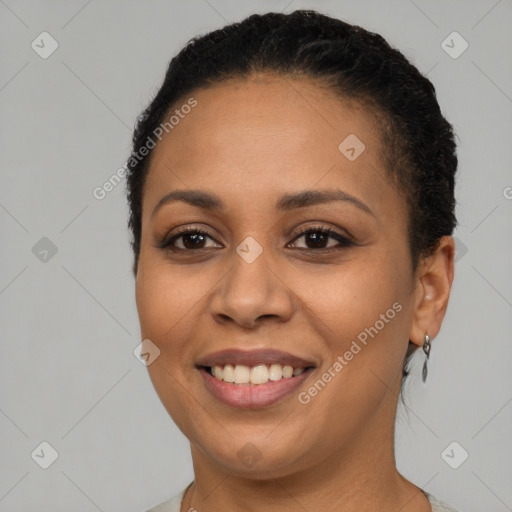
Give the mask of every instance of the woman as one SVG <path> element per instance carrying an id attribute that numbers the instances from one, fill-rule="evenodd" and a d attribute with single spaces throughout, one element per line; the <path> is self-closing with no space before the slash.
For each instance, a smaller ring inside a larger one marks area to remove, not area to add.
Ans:
<path id="1" fill-rule="evenodd" d="M 128 186 L 137 305 L 143 338 L 158 354 L 147 369 L 163 405 L 190 442 L 195 480 L 181 493 L 151 511 L 325 511 L 398 510 L 407 512 L 454 510 L 406 479 L 396 469 L 393 444 L 395 414 L 410 355 L 420 347 L 425 353 L 424 379 L 432 340 L 437 336 L 447 307 L 454 271 L 454 177 L 457 165 L 452 127 L 441 114 L 432 84 L 380 36 L 310 10 L 256 15 L 193 40 L 171 61 L 162 87 L 138 121 L 129 165 Z"/>

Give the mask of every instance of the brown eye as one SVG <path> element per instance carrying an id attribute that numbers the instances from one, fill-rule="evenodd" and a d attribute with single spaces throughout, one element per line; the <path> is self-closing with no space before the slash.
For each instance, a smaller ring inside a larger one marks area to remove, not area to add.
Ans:
<path id="1" fill-rule="evenodd" d="M 189 251 L 214 248 L 214 245 L 207 246 L 208 239 L 216 243 L 214 239 L 209 234 L 209 233 L 203 230 L 195 228 L 187 228 L 176 234 L 170 237 L 167 237 L 158 243 L 157 248 L 179 251 Z"/>
<path id="2" fill-rule="evenodd" d="M 178 240 L 181 239 L 183 248 L 190 249 L 198 249 L 203 247 L 205 243 L 206 239 L 205 235 L 198 233 L 189 233 L 187 234 L 181 235 L 174 240 Z"/>
<path id="3" fill-rule="evenodd" d="M 328 243 L 330 236 L 323 233 L 317 232 L 310 232 L 303 234 L 306 245 L 310 248 L 314 248 L 317 249 L 321 248 L 325 248 Z"/>
<path id="4" fill-rule="evenodd" d="M 328 228 L 320 227 L 312 227 L 305 230 L 301 231 L 294 241 L 304 238 L 305 246 L 302 247 L 294 246 L 301 249 L 326 250 L 351 246 L 355 244 L 348 238 Z M 335 241 L 336 243 L 328 245 L 330 239 Z"/>

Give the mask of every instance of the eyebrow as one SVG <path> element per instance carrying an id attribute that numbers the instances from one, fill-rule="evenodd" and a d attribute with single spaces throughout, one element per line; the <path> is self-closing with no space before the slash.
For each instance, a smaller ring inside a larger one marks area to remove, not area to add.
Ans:
<path id="1" fill-rule="evenodd" d="M 286 211 L 336 201 L 344 201 L 352 204 L 366 213 L 375 216 L 371 209 L 359 199 L 339 189 L 328 189 L 324 190 L 306 190 L 283 195 L 276 203 L 276 209 Z M 158 210 L 164 205 L 178 201 L 184 202 L 192 206 L 207 210 L 223 210 L 225 207 L 223 202 L 217 195 L 201 190 L 176 190 L 167 194 L 160 199 L 152 212 L 151 217 L 153 218 Z"/>

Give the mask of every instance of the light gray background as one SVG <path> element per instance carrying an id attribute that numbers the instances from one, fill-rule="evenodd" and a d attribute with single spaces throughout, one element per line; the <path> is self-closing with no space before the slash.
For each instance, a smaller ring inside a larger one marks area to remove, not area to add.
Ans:
<path id="1" fill-rule="evenodd" d="M 512 214 L 512 73 L 512 0 L 453 1 L 261 1 L 210 0 L 137 2 L 116 0 L 30 1 L 0 0 L 1 38 L 0 102 L 2 113 L 0 215 L 2 255 L 0 286 L 2 333 L 0 388 L 0 511 L 142 511 L 178 492 L 193 479 L 188 443 L 169 418 L 152 387 L 145 367 L 132 354 L 140 340 L 134 293 L 123 181 L 100 202 L 91 194 L 127 160 L 134 120 L 159 86 L 170 58 L 192 37 L 257 12 L 313 8 L 380 33 L 401 50 L 435 83 L 441 108 L 458 133 L 460 166 L 457 189 L 459 226 L 456 232 L 459 253 L 451 302 L 442 331 L 433 343 L 427 387 L 420 382 L 421 353 L 406 389 L 407 410 L 400 405 L 397 424 L 397 466 L 410 480 L 465 512 L 512 510 L 511 446 Z M 42 59 L 30 46 L 43 30 L 49 32 L 60 46 L 48 59 Z M 58 459 L 45 471 L 30 456 L 43 440 L 58 451 Z M 470 454 L 458 469 L 451 469 L 440 455 L 455 440 Z M 453 60 L 440 45 L 455 30 L 470 44 L 461 56 Z M 59 251 L 44 263 L 31 250 L 42 236 L 50 239 Z"/>

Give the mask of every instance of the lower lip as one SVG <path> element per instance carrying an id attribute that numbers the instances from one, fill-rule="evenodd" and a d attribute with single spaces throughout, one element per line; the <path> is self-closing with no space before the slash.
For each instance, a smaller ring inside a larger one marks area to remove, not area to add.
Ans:
<path id="1" fill-rule="evenodd" d="M 214 377 L 205 369 L 201 368 L 200 373 L 209 392 L 219 400 L 228 405 L 234 407 L 248 409 L 254 409 L 266 407 L 276 403 L 293 393 L 309 376 L 314 368 L 307 369 L 300 375 L 289 378 L 283 378 L 277 381 L 270 381 L 264 384 L 235 384 L 225 382 Z"/>

